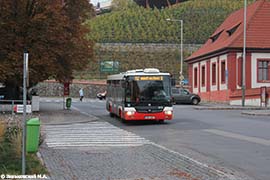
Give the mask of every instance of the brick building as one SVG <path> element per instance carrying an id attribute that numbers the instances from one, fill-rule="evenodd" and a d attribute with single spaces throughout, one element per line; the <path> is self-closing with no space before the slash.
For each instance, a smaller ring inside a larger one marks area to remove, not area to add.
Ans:
<path id="1" fill-rule="evenodd" d="M 197 93 L 201 96 L 203 100 L 209 101 L 226 102 L 230 102 L 230 104 L 241 104 L 242 93 L 241 89 L 242 83 L 242 62 L 244 22 L 243 24 L 244 9 L 240 9 L 227 17 L 227 18 L 216 30 L 201 48 L 185 60 L 188 64 L 190 88 L 192 92 Z M 246 94 L 245 92 L 246 105 L 255 105 L 257 106 L 261 104 L 261 87 L 270 87 L 270 12 L 270 2 L 266 0 L 258 0 L 247 7 L 247 18 L 246 61 L 245 70 L 246 68 Z"/>

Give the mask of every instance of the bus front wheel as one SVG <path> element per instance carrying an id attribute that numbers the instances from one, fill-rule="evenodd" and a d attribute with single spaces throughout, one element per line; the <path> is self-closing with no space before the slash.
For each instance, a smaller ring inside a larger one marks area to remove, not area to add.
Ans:
<path id="1" fill-rule="evenodd" d="M 111 112 L 109 113 L 110 117 L 114 117 L 114 114 Z"/>
<path id="2" fill-rule="evenodd" d="M 123 123 L 127 123 L 127 121 L 123 118 L 121 118 L 121 122 Z"/>

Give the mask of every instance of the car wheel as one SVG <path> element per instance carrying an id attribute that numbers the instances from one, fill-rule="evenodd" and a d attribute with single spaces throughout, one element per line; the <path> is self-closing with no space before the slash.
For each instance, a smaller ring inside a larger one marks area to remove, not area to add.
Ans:
<path id="1" fill-rule="evenodd" d="M 197 98 L 193 98 L 192 101 L 193 106 L 194 105 L 198 105 L 199 101 Z"/>

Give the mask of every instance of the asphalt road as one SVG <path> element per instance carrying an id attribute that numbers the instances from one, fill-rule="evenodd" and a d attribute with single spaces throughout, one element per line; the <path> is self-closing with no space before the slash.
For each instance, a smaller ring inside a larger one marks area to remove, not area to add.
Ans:
<path id="1" fill-rule="evenodd" d="M 96 102 L 74 102 L 72 106 L 84 113 L 93 115 L 127 131 L 131 132 L 155 143 L 163 146 L 174 151 L 179 152 L 199 161 L 210 165 L 222 170 L 242 175 L 242 173 L 256 180 L 264 180 L 269 179 L 270 175 L 270 117 L 245 116 L 241 115 L 241 111 L 237 110 L 227 110 L 223 111 L 213 110 L 195 110 L 193 105 L 174 105 L 174 119 L 163 124 L 148 122 L 142 122 L 122 123 L 116 118 L 110 118 L 105 108 L 105 101 L 98 101 Z"/>

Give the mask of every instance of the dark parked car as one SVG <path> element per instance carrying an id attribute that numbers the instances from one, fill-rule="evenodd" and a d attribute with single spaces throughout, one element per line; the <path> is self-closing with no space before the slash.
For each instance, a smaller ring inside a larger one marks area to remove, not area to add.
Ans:
<path id="1" fill-rule="evenodd" d="M 195 105 L 200 104 L 198 103 L 202 100 L 201 99 L 197 94 L 190 93 L 188 90 L 181 88 L 172 88 L 172 98 L 174 103 L 179 104 L 183 103 L 184 104 L 191 104 Z"/>

